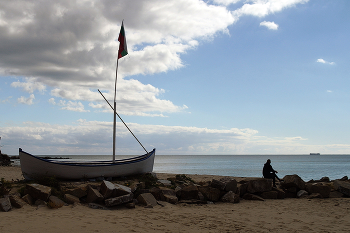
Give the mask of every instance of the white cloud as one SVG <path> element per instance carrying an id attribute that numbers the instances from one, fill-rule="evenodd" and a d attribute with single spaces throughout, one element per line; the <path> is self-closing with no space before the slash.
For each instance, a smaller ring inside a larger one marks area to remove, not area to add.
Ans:
<path id="1" fill-rule="evenodd" d="M 33 103 L 33 101 L 35 98 L 34 94 L 32 94 L 27 98 L 23 96 L 22 96 L 16 100 L 18 100 L 18 103 L 26 104 L 28 105 L 32 105 Z"/>
<path id="2" fill-rule="evenodd" d="M 333 65 L 336 63 L 332 62 L 330 62 L 323 60 L 325 59 L 320 58 L 319 60 L 318 58 L 316 62 L 326 64 Z"/>
<path id="3" fill-rule="evenodd" d="M 89 110 L 85 110 L 84 106 L 81 102 L 77 102 L 71 101 L 60 100 L 59 103 L 56 103 L 54 98 L 50 98 L 48 102 L 53 105 L 56 105 L 61 106 L 61 109 L 66 110 L 80 112 L 90 112 Z"/>
<path id="4" fill-rule="evenodd" d="M 19 81 L 11 83 L 11 86 L 16 88 L 19 87 L 23 89 L 25 91 L 29 93 L 33 93 L 36 89 L 37 90 L 41 92 L 44 92 L 46 88 L 46 86 L 44 84 L 37 82 L 33 79 L 30 79 L 26 78 L 25 80 L 28 82 L 19 82 Z"/>
<path id="5" fill-rule="evenodd" d="M 264 21 L 260 23 L 260 26 L 264 26 L 271 30 L 277 30 L 279 26 L 275 23 L 273 22 Z"/>
<path id="6" fill-rule="evenodd" d="M 292 7 L 298 4 L 301 4 L 306 3 L 310 0 L 250 0 L 246 2 L 252 2 L 252 4 L 247 3 L 245 4 L 240 8 L 234 11 L 234 16 L 235 14 L 238 18 L 239 17 L 243 15 L 251 15 L 259 17 L 264 17 L 270 14 L 272 14 L 280 11 L 286 8 Z"/>
<path id="7" fill-rule="evenodd" d="M 328 93 L 332 93 L 334 91 L 330 90 L 325 91 Z"/>
<path id="8" fill-rule="evenodd" d="M 213 0 L 214 3 L 221 4 L 226 6 L 237 3 L 243 0 Z"/>

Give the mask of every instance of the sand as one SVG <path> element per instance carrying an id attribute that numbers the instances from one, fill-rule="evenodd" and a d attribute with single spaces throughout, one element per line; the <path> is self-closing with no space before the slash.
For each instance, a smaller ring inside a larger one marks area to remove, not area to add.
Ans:
<path id="1" fill-rule="evenodd" d="M 134 209 L 128 209 L 121 207 L 111 210 L 103 210 L 91 209 L 83 205 L 65 206 L 59 209 L 49 209 L 45 207 L 35 207 L 27 205 L 20 209 L 14 209 L 8 212 L 0 212 L 0 232 L 103 232 L 349 232 L 350 226 L 350 198 L 330 198 L 326 199 L 292 199 L 257 201 L 243 200 L 238 204 L 222 203 L 199 205 L 180 204 L 174 205 L 165 202 L 165 207 L 159 206 L 148 208 L 138 206 Z M 8 167 L 0 167 L 0 176 L 8 180 L 15 179 L 21 176 L 20 168 Z M 210 180 L 217 176 L 189 175 L 196 181 Z M 159 179 L 174 175 L 164 174 L 158 174 Z"/>

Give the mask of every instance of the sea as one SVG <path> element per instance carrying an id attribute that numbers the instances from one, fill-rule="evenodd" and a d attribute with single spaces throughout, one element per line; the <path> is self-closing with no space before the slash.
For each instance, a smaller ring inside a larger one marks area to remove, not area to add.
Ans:
<path id="1" fill-rule="evenodd" d="M 262 168 L 267 159 L 271 159 L 271 164 L 274 169 L 279 172 L 277 174 L 281 179 L 286 175 L 298 174 L 304 181 L 314 180 L 318 180 L 324 177 L 328 177 L 332 180 L 341 178 L 345 176 L 350 177 L 350 154 L 340 154 L 302 155 L 298 155 L 156 155 L 153 172 L 158 173 L 189 174 L 210 175 L 214 175 L 240 177 L 262 177 Z M 111 160 L 113 156 L 99 155 L 87 155 L 83 156 L 79 155 L 73 155 L 69 156 L 65 155 L 55 155 L 55 157 L 63 157 L 78 161 L 91 160 Z M 131 156 L 116 156 L 117 160 Z M 18 159 L 15 164 L 19 165 Z"/>

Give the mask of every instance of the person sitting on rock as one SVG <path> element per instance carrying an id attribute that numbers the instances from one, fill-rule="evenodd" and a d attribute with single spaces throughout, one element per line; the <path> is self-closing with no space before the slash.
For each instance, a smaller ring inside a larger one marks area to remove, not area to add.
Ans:
<path id="1" fill-rule="evenodd" d="M 271 160 L 269 158 L 266 163 L 264 165 L 263 170 L 263 174 L 264 178 L 271 179 L 273 179 L 273 187 L 276 187 L 275 181 L 276 177 L 279 181 L 283 181 L 275 174 L 278 173 L 277 171 L 272 168 L 271 164 Z"/>

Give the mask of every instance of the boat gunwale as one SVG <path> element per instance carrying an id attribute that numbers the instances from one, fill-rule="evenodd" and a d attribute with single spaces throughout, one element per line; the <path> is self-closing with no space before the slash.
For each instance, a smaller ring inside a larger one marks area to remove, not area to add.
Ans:
<path id="1" fill-rule="evenodd" d="M 33 158 L 49 163 L 59 165 L 73 166 L 88 167 L 95 167 L 112 166 L 123 165 L 136 163 L 144 161 L 148 159 L 155 154 L 155 148 L 151 151 L 146 154 L 139 156 L 125 159 L 117 160 L 114 163 L 113 160 L 107 161 L 100 161 L 88 162 L 90 161 L 84 162 L 61 162 L 56 160 L 50 159 L 41 158 L 24 151 L 20 148 L 19 147 L 19 152 L 27 155 L 32 157 Z"/>

